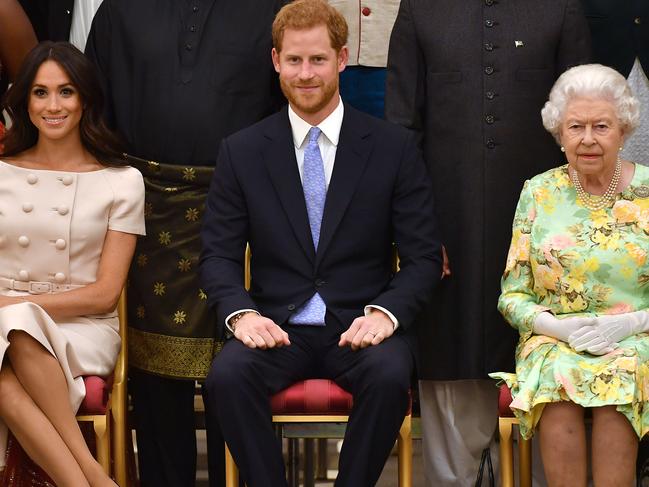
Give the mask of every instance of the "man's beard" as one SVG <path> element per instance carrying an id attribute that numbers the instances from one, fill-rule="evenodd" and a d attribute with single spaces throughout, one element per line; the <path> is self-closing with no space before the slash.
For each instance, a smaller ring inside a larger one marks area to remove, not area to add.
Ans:
<path id="1" fill-rule="evenodd" d="M 304 113 L 311 114 L 316 113 L 323 109 L 331 100 L 337 92 L 338 88 L 338 79 L 335 80 L 328 84 L 323 84 L 319 81 L 318 86 L 322 88 L 317 94 L 315 93 L 308 96 L 300 95 L 298 91 L 297 87 L 284 80 L 280 79 L 280 85 L 283 93 L 293 108 Z M 311 84 L 305 86 L 311 86 Z"/>

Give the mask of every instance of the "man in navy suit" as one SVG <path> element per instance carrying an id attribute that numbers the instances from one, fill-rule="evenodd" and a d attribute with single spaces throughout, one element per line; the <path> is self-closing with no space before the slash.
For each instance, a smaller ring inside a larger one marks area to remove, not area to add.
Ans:
<path id="1" fill-rule="evenodd" d="M 285 486 L 286 482 L 281 452 L 271 425 L 270 395 L 300 380 L 312 377 L 330 378 L 354 395 L 354 404 L 341 453 L 337 486 L 364 487 L 376 484 L 408 407 L 408 392 L 415 362 L 412 329 L 441 275 L 441 249 L 436 230 L 431 185 L 413 135 L 406 130 L 354 110 L 340 101 L 337 78 L 347 63 L 347 27 L 343 17 L 323 0 L 298 0 L 281 9 L 273 23 L 273 62 L 290 107 L 223 141 L 209 193 L 202 233 L 201 277 L 211 305 L 215 307 L 219 326 L 225 326 L 233 336 L 213 362 L 206 386 L 216 415 L 242 476 L 249 487 Z M 249 292 L 244 289 L 244 252 L 247 241 L 251 249 L 252 284 Z M 393 244 L 400 257 L 400 272 L 392 273 Z"/>

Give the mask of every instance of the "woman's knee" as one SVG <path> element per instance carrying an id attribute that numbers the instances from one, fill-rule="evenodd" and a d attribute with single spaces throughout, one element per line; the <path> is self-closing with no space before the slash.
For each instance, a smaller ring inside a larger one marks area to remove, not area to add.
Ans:
<path id="1" fill-rule="evenodd" d="M 43 352 L 47 352 L 43 346 L 34 338 L 26 332 L 21 330 L 12 330 L 8 336 L 8 341 L 11 343 L 7 350 L 10 359 L 13 363 L 17 359 L 28 360 L 31 364 L 37 357 L 42 356 Z"/>
<path id="2" fill-rule="evenodd" d="M 0 370 L 0 416 L 5 417 L 9 414 L 13 414 L 19 410 L 25 398 L 25 392 L 10 366 L 5 363 Z"/>
<path id="3" fill-rule="evenodd" d="M 551 432 L 551 435 L 581 433 L 584 428 L 584 408 L 570 401 L 551 403 L 546 404 L 542 413 L 539 424 L 539 428 L 541 432 Z"/>

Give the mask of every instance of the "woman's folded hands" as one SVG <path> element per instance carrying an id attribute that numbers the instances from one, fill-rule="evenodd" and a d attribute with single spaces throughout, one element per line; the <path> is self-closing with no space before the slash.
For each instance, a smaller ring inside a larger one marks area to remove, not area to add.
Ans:
<path id="1" fill-rule="evenodd" d="M 574 350 L 579 352 L 586 351 L 595 355 L 603 355 L 616 349 L 620 341 L 630 336 L 640 333 L 649 331 L 649 312 L 645 311 L 634 312 L 612 315 L 573 317 L 560 319 L 549 312 L 542 312 L 536 317 L 533 327 L 534 333 L 553 337 L 569 344 Z"/>
<path id="2" fill-rule="evenodd" d="M 592 354 L 601 355 L 613 350 L 617 347 L 619 342 L 628 337 L 641 333 L 649 331 L 649 312 L 645 311 L 638 311 L 634 312 L 612 315 L 603 315 L 595 318 L 595 324 L 580 329 L 572 333 L 569 337 L 569 343 L 571 347 L 577 351 L 587 351 Z"/>

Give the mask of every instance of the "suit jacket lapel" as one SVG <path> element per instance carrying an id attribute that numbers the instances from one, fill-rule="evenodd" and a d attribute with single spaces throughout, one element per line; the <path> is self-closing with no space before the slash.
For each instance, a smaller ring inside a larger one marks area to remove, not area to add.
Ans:
<path id="1" fill-rule="evenodd" d="M 355 192 L 367 163 L 372 146 L 371 134 L 364 121 L 352 107 L 345 105 L 345 112 L 335 159 L 334 167 L 327 194 L 316 259 L 316 267 L 319 265 L 346 210 Z"/>
<path id="2" fill-rule="evenodd" d="M 296 160 L 294 145 L 286 107 L 278 115 L 276 119 L 277 123 L 270 127 L 265 134 L 269 141 L 263 153 L 264 161 L 277 194 L 286 213 L 296 238 L 309 259 L 314 260 L 315 252 L 305 204 L 303 191 Z"/>

